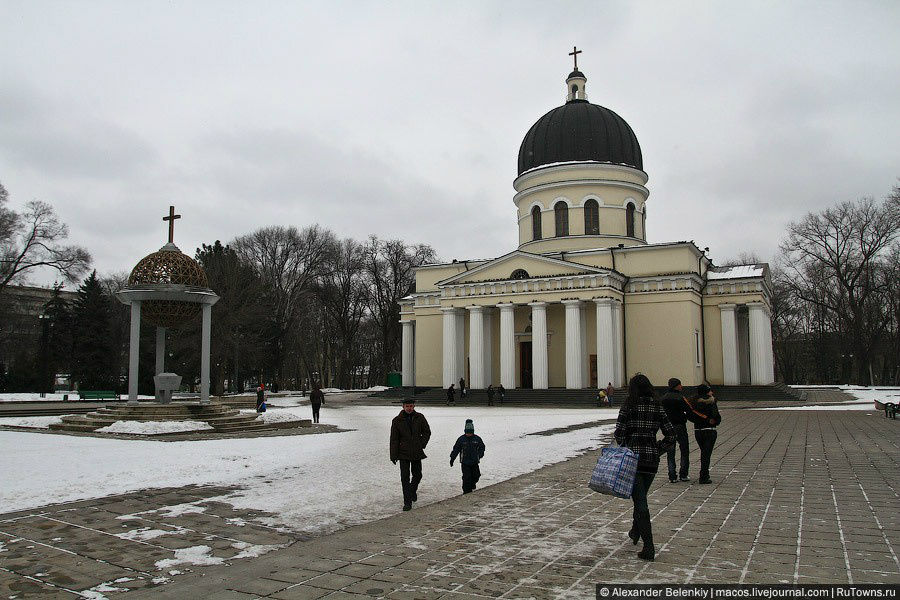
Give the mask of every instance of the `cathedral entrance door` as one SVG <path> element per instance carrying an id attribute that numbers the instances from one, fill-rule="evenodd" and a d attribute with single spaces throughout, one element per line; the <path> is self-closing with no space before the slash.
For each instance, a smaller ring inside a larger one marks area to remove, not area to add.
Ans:
<path id="1" fill-rule="evenodd" d="M 598 383 L 597 379 L 598 375 L 597 368 L 597 354 L 591 354 L 589 358 L 589 367 L 590 379 L 589 384 L 591 388 L 598 388 Z"/>
<path id="2" fill-rule="evenodd" d="M 520 387 L 526 389 L 531 389 L 533 385 L 532 382 L 532 341 L 520 342 Z"/>

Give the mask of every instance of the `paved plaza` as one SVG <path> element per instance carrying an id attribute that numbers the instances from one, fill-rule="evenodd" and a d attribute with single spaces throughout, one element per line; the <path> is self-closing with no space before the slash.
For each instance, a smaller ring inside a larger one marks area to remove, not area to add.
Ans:
<path id="1" fill-rule="evenodd" d="M 596 457 L 596 451 L 462 496 L 400 513 L 394 516 L 310 540 L 254 521 L 260 513 L 235 510 L 215 498 L 231 490 L 206 486 L 147 491 L 0 516 L 0 597 L 70 597 L 89 589 L 88 597 L 179 598 L 475 598 L 593 598 L 596 582 L 900 583 L 900 423 L 866 411 L 759 411 L 726 408 L 713 460 L 713 485 L 669 484 L 663 468 L 651 488 L 650 503 L 658 555 L 654 563 L 640 561 L 625 534 L 630 524 L 631 502 L 593 493 L 585 485 Z M 206 546 L 207 566 L 178 561 Z M 698 457 L 693 443 L 692 476 L 696 477 Z M 428 494 L 428 459 L 421 495 Z"/>

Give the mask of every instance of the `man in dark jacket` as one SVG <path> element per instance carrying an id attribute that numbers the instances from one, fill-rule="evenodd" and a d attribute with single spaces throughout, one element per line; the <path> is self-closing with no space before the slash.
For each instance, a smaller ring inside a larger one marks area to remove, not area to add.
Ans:
<path id="1" fill-rule="evenodd" d="M 715 398 L 710 387 L 704 384 L 697 386 L 698 398 L 693 402 L 692 407 L 693 420 L 695 428 L 695 438 L 700 449 L 701 461 L 699 484 L 711 484 L 709 470 L 713 448 L 717 438 L 717 432 L 716 427 L 722 422 Z"/>
<path id="2" fill-rule="evenodd" d="M 422 459 L 426 458 L 424 450 L 431 436 L 430 428 L 424 415 L 415 411 L 415 401 L 411 399 L 406 399 L 403 404 L 403 408 L 399 415 L 392 420 L 390 435 L 390 459 L 395 465 L 399 459 L 401 474 L 401 481 L 404 500 L 403 511 L 411 510 L 412 502 L 417 501 L 417 488 L 422 478 Z"/>
<path id="3" fill-rule="evenodd" d="M 313 423 L 319 423 L 319 414 L 321 405 L 324 403 L 324 394 L 317 383 L 313 384 L 313 389 L 310 394 L 310 401 L 312 409 Z"/>
<path id="4" fill-rule="evenodd" d="M 462 486 L 464 495 L 474 490 L 481 474 L 479 466 L 480 458 L 484 457 L 485 446 L 481 438 L 474 434 L 474 425 L 472 419 L 467 419 L 464 426 L 464 434 L 457 439 L 450 455 L 450 464 L 452 468 L 455 458 L 459 456 L 462 472 Z"/>
<path id="5" fill-rule="evenodd" d="M 689 440 L 686 425 L 691 410 L 682 393 L 683 387 L 680 380 L 672 377 L 668 382 L 668 391 L 661 397 L 661 403 L 670 421 L 675 429 L 676 440 L 680 451 L 680 468 L 677 474 L 679 480 L 683 482 L 689 482 Z M 675 445 L 672 445 L 667 451 L 668 472 L 669 482 L 676 483 Z"/>
<path id="6" fill-rule="evenodd" d="M 446 392 L 447 398 L 446 404 L 448 405 L 455 404 L 455 384 L 451 383 Z"/>

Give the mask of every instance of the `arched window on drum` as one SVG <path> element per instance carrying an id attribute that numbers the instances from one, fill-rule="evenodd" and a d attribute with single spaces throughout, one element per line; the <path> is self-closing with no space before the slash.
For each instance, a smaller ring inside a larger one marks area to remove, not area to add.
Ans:
<path id="1" fill-rule="evenodd" d="M 593 199 L 589 199 L 584 204 L 584 229 L 586 235 L 599 235 L 599 205 L 597 201 Z"/>
<path id="2" fill-rule="evenodd" d="M 626 207 L 626 235 L 629 237 L 635 237 L 635 207 L 633 203 L 629 203 Z"/>
<path id="3" fill-rule="evenodd" d="M 566 202 L 561 201 L 556 203 L 554 207 L 555 219 L 555 233 L 556 237 L 569 236 L 568 206 Z"/>
<path id="4" fill-rule="evenodd" d="M 542 231 L 541 208 L 537 206 L 534 206 L 531 211 L 532 229 L 533 240 L 540 240 L 542 237 Z"/>

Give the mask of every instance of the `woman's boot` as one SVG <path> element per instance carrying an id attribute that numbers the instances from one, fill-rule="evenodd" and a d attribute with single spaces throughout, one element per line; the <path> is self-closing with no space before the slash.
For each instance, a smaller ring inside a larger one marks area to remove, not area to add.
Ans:
<path id="1" fill-rule="evenodd" d="M 655 560 L 655 550 L 652 533 L 651 522 L 649 513 L 644 513 L 639 516 L 637 521 L 640 533 L 640 536 L 643 541 L 643 549 L 636 555 L 641 559 L 651 561 Z"/>
<path id="2" fill-rule="evenodd" d="M 627 535 L 632 541 L 633 545 L 637 545 L 640 538 L 640 532 L 637 519 L 637 512 L 636 509 L 633 513 L 633 521 L 632 526 L 630 530 Z"/>

